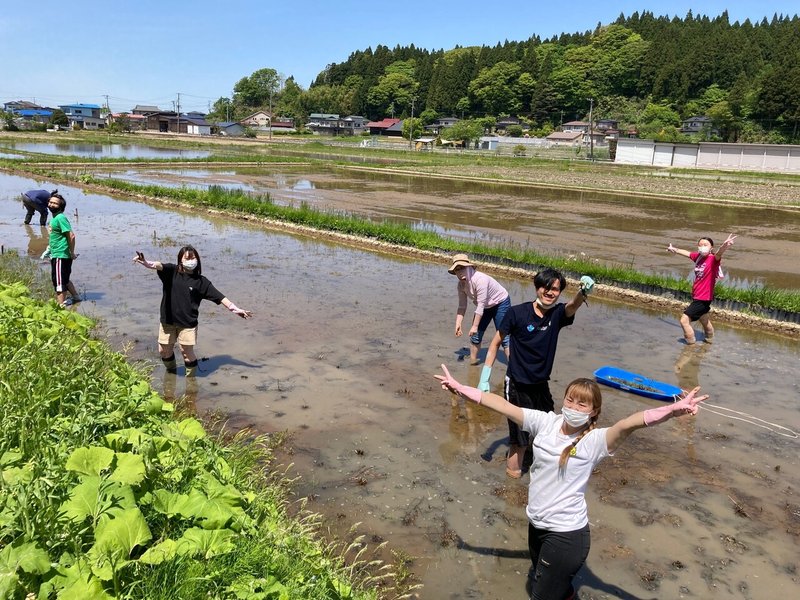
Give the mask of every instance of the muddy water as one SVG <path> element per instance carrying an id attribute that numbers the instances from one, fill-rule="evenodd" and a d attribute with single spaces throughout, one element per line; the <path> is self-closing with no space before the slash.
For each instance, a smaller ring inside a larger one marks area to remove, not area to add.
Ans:
<path id="1" fill-rule="evenodd" d="M 198 354 L 202 357 L 200 378 L 188 391 L 183 376 L 164 380 L 161 367 L 154 369 L 154 385 L 170 394 L 189 392 L 198 409 L 228 411 L 234 425 L 291 432 L 300 493 L 340 532 L 356 521 L 374 544 L 384 539 L 416 558 L 410 568 L 424 585 L 419 598 L 525 598 L 526 549 L 525 484 L 504 478 L 505 422 L 482 408 L 452 402 L 431 377 L 442 361 L 451 366 L 456 376 L 475 384 L 480 370 L 456 359 L 463 342 L 451 336 L 456 305 L 455 282 L 442 265 L 401 259 L 262 230 L 254 226 L 90 194 L 59 185 L 67 197 L 81 255 L 74 266 L 74 281 L 87 299 L 77 310 L 96 317 L 114 345 L 155 364 L 160 285 L 154 273 L 130 264 L 135 249 L 152 259 L 173 260 L 181 244 L 191 241 L 201 250 L 205 274 L 238 305 L 256 312 L 252 321 L 241 321 L 213 304 L 203 303 Z M 561 337 L 552 386 L 557 396 L 568 381 L 609 363 L 685 386 L 701 383 L 715 406 L 740 412 L 722 416 L 706 409 L 694 420 L 673 420 L 660 427 L 637 432 L 615 456 L 601 465 L 588 488 L 593 545 L 586 567 L 579 573 L 580 598 L 792 598 L 797 587 L 800 522 L 798 440 L 769 422 L 800 430 L 797 344 L 781 338 L 719 325 L 715 345 L 687 348 L 678 343 L 680 331 L 675 314 L 633 308 L 593 299 Z M 5 247 L 40 253 L 40 232 L 22 226 L 23 211 L 13 193 L 49 184 L 4 175 L 0 179 L 0 239 Z M 606 423 L 658 403 L 605 388 L 602 422 Z M 516 303 L 533 295 L 528 281 L 503 280 Z M 500 386 L 502 368 L 492 378 Z"/>
<path id="2" fill-rule="evenodd" d="M 586 192 L 578 192 L 351 171 L 291 170 L 227 170 L 220 172 L 187 169 L 164 171 L 153 170 L 113 172 L 108 175 L 141 182 L 194 187 L 213 184 L 271 193 L 277 202 L 296 203 L 305 202 L 325 210 L 343 210 L 377 219 L 402 220 L 457 237 L 539 250 L 549 254 L 582 255 L 607 263 L 627 265 L 646 271 L 682 276 L 688 274 L 692 263 L 663 251 L 669 242 L 691 251 L 700 235 L 710 235 L 719 245 L 732 230 L 741 236 L 725 262 L 729 282 L 746 287 L 757 283 L 785 289 L 800 288 L 800 273 L 796 263 L 800 253 L 800 210 L 765 209 L 742 206 L 724 206 Z"/>

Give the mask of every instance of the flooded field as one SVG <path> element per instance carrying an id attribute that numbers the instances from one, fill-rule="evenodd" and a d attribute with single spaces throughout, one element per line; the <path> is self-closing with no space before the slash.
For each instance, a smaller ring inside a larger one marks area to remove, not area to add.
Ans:
<path id="1" fill-rule="evenodd" d="M 142 145 L 109 143 L 105 144 L 93 143 L 74 143 L 70 142 L 60 143 L 4 141 L 0 147 L 13 150 L 55 155 L 71 155 L 93 159 L 106 158 L 171 159 L 176 158 L 191 159 L 208 157 L 213 153 L 205 150 L 174 149 Z"/>
<path id="2" fill-rule="evenodd" d="M 457 359 L 464 342 L 451 335 L 456 307 L 455 280 L 441 264 L 402 259 L 263 230 L 254 225 L 90 194 L 60 184 L 76 232 L 78 253 L 72 278 L 87 300 L 76 309 L 100 319 L 100 328 L 114 346 L 155 364 L 153 384 L 169 395 L 188 393 L 199 411 L 220 410 L 231 415 L 231 426 L 290 432 L 294 469 L 301 477 L 297 490 L 335 531 L 344 532 L 355 522 L 373 545 L 383 540 L 413 559 L 409 567 L 422 584 L 420 599 L 523 599 L 528 564 L 524 507 L 527 482 L 505 478 L 506 422 L 482 408 L 452 401 L 432 377 L 444 361 L 456 376 L 475 385 L 480 369 Z M 601 464 L 587 491 L 593 542 L 587 565 L 578 576 L 580 599 L 729 598 L 756 600 L 795 596 L 798 584 L 800 525 L 800 439 L 800 387 L 796 372 L 800 351 L 795 341 L 718 324 L 714 346 L 683 347 L 676 315 L 593 298 L 561 337 L 551 388 L 558 398 L 569 381 L 605 365 L 615 365 L 688 388 L 698 383 L 713 397 L 695 420 L 677 419 L 657 428 L 638 431 L 612 458 Z M 153 260 L 172 261 L 183 243 L 194 243 L 202 254 L 204 274 L 237 304 L 256 313 L 247 323 L 208 302 L 202 305 L 199 336 L 200 376 L 188 389 L 182 376 L 164 378 L 155 343 L 161 287 L 156 274 L 130 262 L 137 249 Z M 366 208 L 373 188 L 414 190 L 408 203 L 374 207 L 375 213 L 402 213 L 446 227 L 462 226 L 470 206 L 491 200 L 473 188 L 450 196 L 391 178 L 370 184 L 353 174 L 353 188 L 319 200 L 329 206 L 346 197 Z M 600 249 L 607 234 L 611 244 L 630 244 L 630 237 L 654 241 L 667 231 L 673 240 L 693 241 L 700 217 L 687 204 L 687 219 L 663 213 L 639 233 L 615 234 L 611 217 L 562 217 L 567 231 L 549 233 L 568 252 L 571 238 Z M 22 225 L 24 213 L 16 194 L 50 184 L 0 174 L 0 244 L 36 256 L 44 249 L 44 230 Z M 604 387 L 603 425 L 658 403 Z M 742 237 L 727 259 L 731 272 L 773 241 L 763 225 L 743 232 L 733 222 Z M 515 304 L 534 297 L 530 281 L 503 280 Z M 309 190 L 323 189 L 330 176 L 284 175 L 310 181 Z M 786 225 L 781 242 L 797 244 L 797 227 Z M 639 213 L 647 223 L 652 209 L 636 204 L 626 214 Z M 784 252 L 763 262 L 787 261 L 786 274 L 793 275 Z M 507 217 L 498 217 L 486 230 L 500 228 Z M 492 381 L 500 387 L 503 369 L 499 365 Z"/>
<path id="3" fill-rule="evenodd" d="M 719 245 L 732 230 L 741 236 L 724 262 L 729 282 L 746 287 L 756 283 L 784 289 L 800 288 L 800 272 L 795 261 L 800 254 L 800 211 L 691 203 L 648 198 L 436 179 L 341 169 L 325 171 L 298 168 L 289 170 L 226 169 L 220 172 L 205 169 L 135 170 L 104 172 L 98 174 L 142 183 L 194 187 L 218 185 L 271 194 L 277 203 L 306 203 L 324 210 L 340 210 L 373 218 L 398 220 L 454 236 L 500 244 L 528 247 L 550 254 L 583 255 L 608 263 L 630 265 L 638 269 L 679 276 L 690 273 L 691 263 L 664 251 L 670 242 L 681 248 L 692 249 L 701 235 L 711 235 Z"/>

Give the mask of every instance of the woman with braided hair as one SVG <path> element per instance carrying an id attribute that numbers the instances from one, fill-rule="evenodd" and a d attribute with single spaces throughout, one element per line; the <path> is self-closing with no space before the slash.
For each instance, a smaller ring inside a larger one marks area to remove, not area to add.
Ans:
<path id="1" fill-rule="evenodd" d="M 569 600 L 575 595 L 571 582 L 588 557 L 590 543 L 589 524 L 585 493 L 589 478 L 596 465 L 616 450 L 634 430 L 661 423 L 677 415 L 697 413 L 699 403 L 707 399 L 708 395 L 698 396 L 699 386 L 685 393 L 679 401 L 633 414 L 606 428 L 597 428 L 597 420 L 601 412 L 602 398 L 599 386 L 591 379 L 579 378 L 568 384 L 560 414 L 519 407 L 494 394 L 461 384 L 450 375 L 446 367 L 442 365 L 444 376 L 436 376 L 443 388 L 502 414 L 529 433 L 532 441 L 533 456 L 526 512 L 529 522 L 528 540 L 532 564 L 530 575 L 531 598 L 535 600 Z"/>

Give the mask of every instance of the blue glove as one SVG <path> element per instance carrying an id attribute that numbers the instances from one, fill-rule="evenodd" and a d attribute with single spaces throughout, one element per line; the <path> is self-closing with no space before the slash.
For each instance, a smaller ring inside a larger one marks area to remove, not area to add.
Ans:
<path id="1" fill-rule="evenodd" d="M 580 290 L 584 295 L 588 295 L 591 291 L 595 284 L 594 280 L 590 277 L 585 275 L 580 278 Z"/>
<path id="2" fill-rule="evenodd" d="M 485 392 L 490 392 L 490 379 L 492 367 L 484 365 L 481 374 L 479 383 L 477 387 L 480 391 Z"/>

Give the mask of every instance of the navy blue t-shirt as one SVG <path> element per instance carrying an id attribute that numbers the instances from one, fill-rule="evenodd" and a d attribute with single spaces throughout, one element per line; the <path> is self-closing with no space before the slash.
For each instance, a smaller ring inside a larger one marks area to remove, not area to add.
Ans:
<path id="1" fill-rule="evenodd" d="M 51 196 L 51 192 L 44 190 L 32 190 L 23 194 L 34 204 L 38 207 L 40 211 L 47 211 L 48 207 L 48 203 Z"/>
<path id="2" fill-rule="evenodd" d="M 507 374 L 517 383 L 532 384 L 548 381 L 552 370 L 561 328 L 570 325 L 574 322 L 574 316 L 566 317 L 566 304 L 558 303 L 542 317 L 537 316 L 532 301 L 509 308 L 499 329 L 502 336 L 510 335 L 510 356 Z"/>

